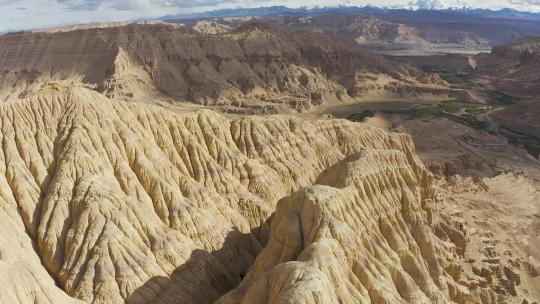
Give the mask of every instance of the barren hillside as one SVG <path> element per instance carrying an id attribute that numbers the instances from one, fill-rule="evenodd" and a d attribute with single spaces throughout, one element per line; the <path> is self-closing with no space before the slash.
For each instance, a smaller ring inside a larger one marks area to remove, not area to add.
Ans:
<path id="1" fill-rule="evenodd" d="M 360 44 L 381 42 L 394 43 L 411 43 L 420 44 L 428 42 L 419 37 L 416 30 L 405 25 L 388 22 L 381 18 L 369 15 L 349 15 L 331 14 L 329 15 L 324 15 L 308 17 L 274 17 L 277 21 L 288 26 L 296 30 L 313 31 L 318 31 L 326 33 L 332 33 L 354 38 Z"/>
<path id="2" fill-rule="evenodd" d="M 43 303 L 76 302 L 66 295 L 91 303 L 210 303 L 237 285 L 266 243 L 268 236 L 268 222 L 277 203 L 267 248 L 260 253 L 244 284 L 263 276 L 275 281 L 319 260 L 323 264 L 308 266 L 305 287 L 293 287 L 322 295 L 311 300 L 318 303 L 341 299 L 388 300 L 420 298 L 442 301 L 466 299 L 468 291 L 458 284 L 449 273 L 458 274 L 450 244 L 437 239 L 432 231 L 430 217 L 433 192 L 430 175 L 415 156 L 410 137 L 340 120 L 321 119 L 310 121 L 284 116 L 227 119 L 211 111 L 177 114 L 151 106 L 115 102 L 77 83 L 48 83 L 33 96 L 15 103 L 2 103 L 1 129 L 3 153 L 0 160 L 2 204 L 2 233 L 0 269 L 3 278 L 16 278 L 3 283 L 2 303 Z M 286 292 L 287 285 L 268 290 L 255 283 L 255 292 L 277 294 L 284 299 L 303 301 L 311 298 Z M 278 267 L 271 275 L 265 272 L 278 264 L 298 259 L 304 261 Z M 319 285 L 309 281 L 322 275 L 327 276 Z M 222 301 L 233 301 L 233 293 Z"/>
<path id="3" fill-rule="evenodd" d="M 51 33 L 16 33 L 0 37 L 0 99 L 14 100 L 38 88 L 44 81 L 72 79 L 89 84 L 110 97 L 143 99 L 148 96 L 166 98 L 206 105 L 228 106 L 232 108 L 265 112 L 305 111 L 322 104 L 349 101 L 354 97 L 384 92 L 399 95 L 430 93 L 448 94 L 448 90 L 440 79 L 423 73 L 407 65 L 391 63 L 382 58 L 362 51 L 352 40 L 309 32 L 290 32 L 278 26 L 261 23 L 247 23 L 229 34 L 208 35 L 187 29 L 164 25 L 135 25 Z"/>
<path id="4" fill-rule="evenodd" d="M 85 28 L 16 33 L 0 36 L 0 303 L 35 304 L 87 303 L 98 304 L 162 304 L 387 303 L 532 304 L 540 300 L 540 163 L 504 132 L 526 131 L 517 135 L 535 138 L 535 117 L 518 108 L 534 109 L 538 42 L 531 38 L 494 49 L 491 55 L 430 57 L 435 66 L 456 68 L 443 74 L 448 79 L 366 52 L 353 38 L 363 37 L 378 44 L 381 37 L 398 42 L 425 44 L 416 29 L 373 18 L 325 16 L 318 18 L 279 17 L 278 24 L 236 18 L 234 27 L 220 21 L 197 20 L 185 26 L 161 24 L 116 24 Z M 466 99 L 475 94 L 508 96 L 489 88 L 523 80 L 519 103 L 506 108 L 489 100 L 479 104 Z M 426 57 L 399 59 L 421 66 Z M 522 126 L 513 114 L 527 116 Z"/>
<path id="5" fill-rule="evenodd" d="M 517 104 L 507 108 L 494 114 L 493 117 L 503 126 L 514 131 L 536 137 L 540 143 L 540 102 L 538 99 L 540 92 L 540 38 L 526 37 L 505 45 L 495 47 L 490 54 L 479 55 L 477 59 L 478 66 L 475 72 L 477 78 L 495 88 L 509 94 L 519 98 Z M 538 153 L 540 153 L 540 144 L 539 145 Z"/>
<path id="6" fill-rule="evenodd" d="M 450 30 L 442 30 L 431 26 L 427 24 L 417 25 L 408 25 L 407 23 L 393 22 L 386 20 L 384 15 L 380 16 L 364 15 L 331 14 L 307 17 L 294 18 L 296 17 L 285 18 L 284 23 L 293 28 L 305 30 L 318 31 L 330 33 L 336 33 L 344 36 L 353 37 L 359 44 L 401 44 L 401 48 L 407 45 L 412 48 L 417 48 L 431 44 L 453 44 L 465 47 L 480 48 L 489 47 L 489 42 L 485 39 L 471 32 Z"/>
<path id="7" fill-rule="evenodd" d="M 517 96 L 529 97 L 537 95 L 540 91 L 538 84 L 540 81 L 540 38 L 526 37 L 505 45 L 494 47 L 491 54 L 485 54 L 479 55 L 477 61 L 478 62 L 477 75 L 485 77 L 489 77 L 495 87 Z"/>

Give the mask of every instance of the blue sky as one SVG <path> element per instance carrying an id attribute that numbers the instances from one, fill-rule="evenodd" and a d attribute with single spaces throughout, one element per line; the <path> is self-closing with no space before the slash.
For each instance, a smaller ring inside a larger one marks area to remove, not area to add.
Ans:
<path id="1" fill-rule="evenodd" d="M 0 0 L 0 32 L 48 27 L 61 25 L 107 21 L 121 21 L 142 18 L 153 18 L 165 15 L 198 12 L 224 8 L 269 6 L 276 5 L 284 5 L 290 7 L 305 6 L 309 7 L 318 6 L 353 5 L 362 6 L 370 4 L 375 6 L 402 7 L 434 6 L 439 7 L 477 7 L 497 9 L 507 7 L 527 11 L 540 12 L 540 0 L 380 0 L 376 1 L 364 0 L 322 0 L 318 1 L 300 0 L 280 0 L 276 1 L 258 0 Z"/>

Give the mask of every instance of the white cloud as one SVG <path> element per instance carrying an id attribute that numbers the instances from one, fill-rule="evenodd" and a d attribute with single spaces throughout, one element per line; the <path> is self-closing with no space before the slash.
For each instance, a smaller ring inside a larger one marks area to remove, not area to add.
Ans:
<path id="1" fill-rule="evenodd" d="M 444 4 L 441 1 L 437 0 L 415 0 L 417 1 L 412 1 L 407 4 L 412 8 L 419 9 L 439 9 L 444 8 Z"/>
<path id="2" fill-rule="evenodd" d="M 95 10 L 103 6 L 107 6 L 119 10 L 130 10 L 147 8 L 151 7 L 160 8 L 193 8 L 210 6 L 214 6 L 222 4 L 237 4 L 239 1 L 215 0 L 194 0 L 190 1 L 182 0 L 131 0 L 127 1 L 123 0 L 57 0 L 58 3 L 65 8 L 71 11 Z M 3 0 L 6 1 L 17 1 L 15 0 Z"/>
<path id="3" fill-rule="evenodd" d="M 508 7 L 528 11 L 540 11 L 540 0 L 393 0 L 321 0 L 317 1 L 309 0 L 226 0 L 0 0 L 0 32 L 77 23 L 130 20 L 140 18 L 155 18 L 165 15 L 190 13 L 224 8 L 245 7 L 254 7 L 278 5 L 285 5 L 291 7 L 308 6 L 306 7 L 341 5 L 353 5 L 362 6 L 370 4 L 376 6 L 425 8 L 454 7 L 461 7 L 465 6 L 497 9 Z"/>
<path id="4" fill-rule="evenodd" d="M 96 10 L 102 4 L 102 0 L 58 0 L 56 1 L 69 10 L 76 11 L 92 10 Z"/>

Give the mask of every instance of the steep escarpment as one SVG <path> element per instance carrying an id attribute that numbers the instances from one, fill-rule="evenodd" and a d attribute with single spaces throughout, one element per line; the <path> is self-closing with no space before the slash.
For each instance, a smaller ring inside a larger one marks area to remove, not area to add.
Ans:
<path id="1" fill-rule="evenodd" d="M 280 27 L 267 24 L 250 22 L 243 25 L 231 32 L 213 35 L 203 34 L 191 29 L 164 25 L 132 25 L 109 28 L 97 28 L 51 33 L 15 33 L 0 37 L 0 81 L 1 87 L 0 96 L 1 100 L 14 100 L 37 90 L 41 84 L 50 79 L 80 81 L 93 86 L 110 97 L 124 98 L 158 96 L 207 105 L 228 106 L 232 108 L 274 112 L 290 110 L 303 111 L 324 103 L 341 102 L 376 91 L 388 92 L 396 94 L 414 94 L 430 91 L 445 90 L 445 83 L 406 65 L 394 64 L 382 58 L 363 52 L 352 40 L 309 32 L 290 32 Z M 367 79 L 380 79 L 365 86 L 362 81 Z"/>
<path id="2" fill-rule="evenodd" d="M 518 98 L 516 104 L 495 113 L 491 116 L 502 126 L 516 132 L 530 136 L 535 143 L 535 158 L 540 152 L 540 122 L 538 118 L 540 114 L 540 105 L 538 98 L 540 91 L 540 38 L 530 37 L 525 37 L 508 44 L 494 47 L 491 53 L 477 56 L 478 67 L 475 72 L 476 77 L 495 89 Z"/>
<path id="3" fill-rule="evenodd" d="M 279 202 L 272 224 L 270 239 L 239 287 L 222 298 L 218 303 L 432 303 L 469 303 L 473 301 L 468 290 L 454 281 L 460 276 L 460 267 L 453 262 L 452 244 L 443 242 L 434 236 L 430 227 L 432 218 L 433 190 L 431 186 L 431 175 L 420 165 L 415 162 L 415 156 L 409 152 L 395 151 L 362 151 L 347 158 L 323 172 L 312 186 L 304 188 Z"/>
<path id="4" fill-rule="evenodd" d="M 44 84 L 31 98 L 1 104 L 0 202 L 1 206 L 0 270 L 3 280 L 0 302 L 39 303 L 85 302 L 94 303 L 210 303 L 238 285 L 259 254 L 253 269 L 247 277 L 254 278 L 278 262 L 265 251 L 259 255 L 269 236 L 269 221 L 279 199 L 297 193 L 279 203 L 267 248 L 280 248 L 276 240 L 294 236 L 294 250 L 282 257 L 287 262 L 312 242 L 320 241 L 336 251 L 358 249 L 355 258 L 360 266 L 380 258 L 380 273 L 398 271 L 409 293 L 424 293 L 429 298 L 449 296 L 449 277 L 443 272 L 452 254 L 430 233 L 429 208 L 432 192 L 429 175 L 416 158 L 409 137 L 341 120 L 322 119 L 310 121 L 285 116 L 227 118 L 210 111 L 176 114 L 159 108 L 115 101 L 73 82 Z M 283 226 L 283 216 L 302 207 L 311 208 L 307 193 L 323 188 L 322 197 L 336 201 L 312 209 L 300 217 L 302 225 Z M 401 253 L 400 241 L 387 246 L 379 233 L 393 223 L 399 223 L 395 230 L 411 248 Z M 300 227 L 313 233 L 313 238 L 296 243 Z M 326 241 L 314 236 L 326 228 L 335 229 Z M 356 217 L 337 217 L 347 208 L 358 208 Z M 365 229 L 364 239 L 349 236 L 351 229 Z M 363 190 L 345 186 L 359 183 L 366 178 Z M 399 257 L 408 260 L 400 267 Z M 312 215 L 317 225 L 308 224 Z M 380 250 L 387 250 L 386 256 L 380 256 Z M 304 188 L 313 184 L 329 185 Z M 386 266 L 390 260 L 398 266 Z M 377 276 L 368 279 L 376 284 Z M 325 208 L 336 208 L 329 214 Z"/>
<path id="5" fill-rule="evenodd" d="M 494 86 L 516 96 L 531 96 L 539 93 L 537 84 L 540 83 L 540 74 L 539 70 L 540 62 L 540 38 L 526 37 L 504 45 L 494 47 L 490 54 L 482 54 L 477 57 L 478 66 L 476 72 L 478 76 L 490 78 Z"/>

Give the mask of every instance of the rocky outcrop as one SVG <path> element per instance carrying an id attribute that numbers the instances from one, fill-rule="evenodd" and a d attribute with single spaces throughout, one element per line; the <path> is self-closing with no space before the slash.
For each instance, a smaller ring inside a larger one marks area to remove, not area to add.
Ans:
<path id="1" fill-rule="evenodd" d="M 212 21 L 203 20 L 196 22 L 192 27 L 194 30 L 200 33 L 209 34 L 220 34 L 227 33 L 231 31 L 232 31 L 232 27 L 226 24 L 223 24 L 216 21 Z"/>
<path id="2" fill-rule="evenodd" d="M 47 303 L 76 302 L 75 298 L 90 303 L 210 303 L 238 285 L 267 241 L 271 216 L 278 201 L 283 198 L 274 217 L 270 239 L 244 282 L 250 282 L 275 266 L 293 259 L 310 246 L 302 256 L 311 261 L 310 254 L 335 257 L 320 267 L 332 267 L 336 261 L 357 261 L 334 269 L 351 275 L 339 282 L 327 281 L 325 288 L 341 288 L 353 280 L 364 298 L 379 274 L 381 287 L 397 278 L 401 280 L 391 297 L 418 295 L 449 298 L 450 278 L 444 273 L 452 254 L 434 238 L 429 225 L 429 211 L 432 194 L 429 175 L 416 158 L 409 137 L 341 120 L 321 119 L 310 121 L 284 116 L 237 118 L 229 119 L 210 111 L 177 114 L 155 107 L 115 101 L 73 82 L 46 83 L 33 97 L 1 105 L 0 201 L 1 205 L 0 271 L 3 279 L 0 303 Z M 378 270 L 369 277 L 354 279 L 355 267 L 365 267 L 379 259 Z M 280 249 L 289 235 L 282 259 L 277 260 L 270 251 Z M 357 215 L 343 217 L 346 209 Z M 351 231 L 366 231 L 362 234 L 350 235 Z M 362 290 L 357 280 L 365 280 Z M 298 243 L 302 233 L 306 238 Z"/>
<path id="3" fill-rule="evenodd" d="M 347 158 L 323 172 L 312 186 L 303 189 L 279 202 L 272 223 L 270 239 L 239 287 L 222 298 L 218 303 L 456 303 L 470 303 L 469 290 L 455 282 L 452 276 L 459 277 L 459 266 L 453 262 L 450 243 L 443 243 L 433 235 L 430 225 L 432 216 L 433 192 L 431 185 L 431 175 L 418 163 L 412 151 L 394 151 L 363 151 Z"/>

